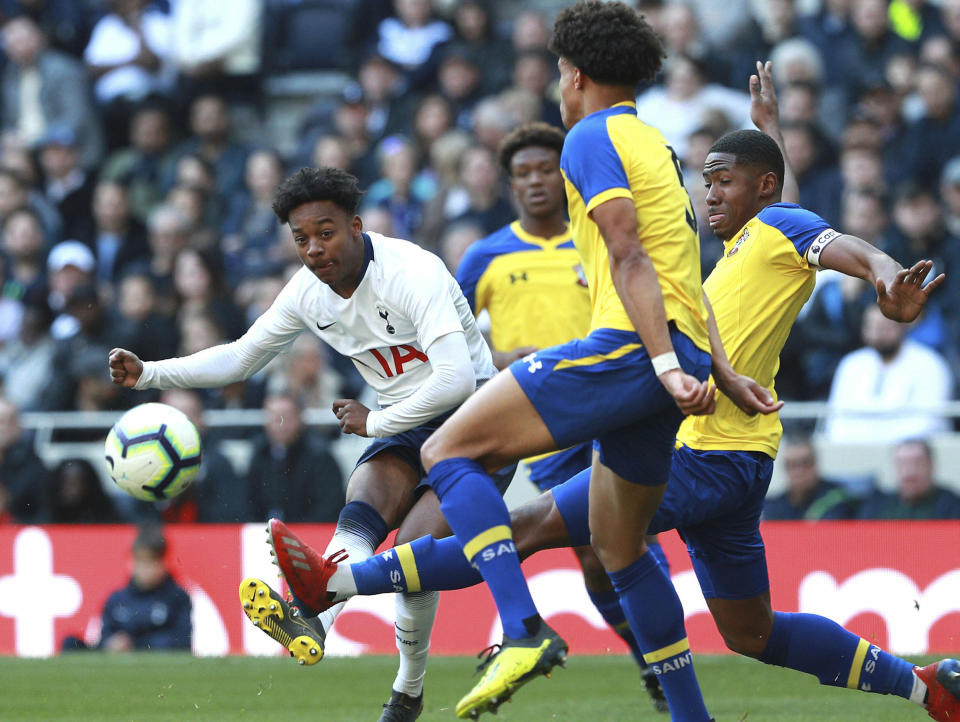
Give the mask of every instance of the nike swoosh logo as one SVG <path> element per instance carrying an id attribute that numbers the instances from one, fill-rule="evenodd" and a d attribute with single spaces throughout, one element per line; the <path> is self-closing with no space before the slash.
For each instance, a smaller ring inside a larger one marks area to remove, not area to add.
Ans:
<path id="1" fill-rule="evenodd" d="M 317 326 L 319 330 L 325 330 L 329 328 L 337 322 L 333 322 L 324 326 L 321 326 L 317 321 Z"/>

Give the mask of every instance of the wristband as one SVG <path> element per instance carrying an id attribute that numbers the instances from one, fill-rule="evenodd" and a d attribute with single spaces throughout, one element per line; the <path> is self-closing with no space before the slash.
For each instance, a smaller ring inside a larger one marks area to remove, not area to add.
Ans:
<path id="1" fill-rule="evenodd" d="M 677 357 L 675 351 L 670 351 L 651 358 L 651 362 L 653 366 L 655 373 L 658 377 L 668 371 L 681 368 Z"/>

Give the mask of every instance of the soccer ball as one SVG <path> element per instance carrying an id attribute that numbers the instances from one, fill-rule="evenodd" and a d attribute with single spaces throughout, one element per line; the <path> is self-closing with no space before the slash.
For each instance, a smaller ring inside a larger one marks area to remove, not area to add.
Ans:
<path id="1" fill-rule="evenodd" d="M 130 409 L 114 424 L 105 441 L 105 455 L 111 478 L 125 492 L 141 500 L 153 501 L 171 498 L 184 491 L 198 474 L 201 458 L 201 445 L 197 429 L 184 413 L 168 405 L 157 403 L 146 403 Z"/>

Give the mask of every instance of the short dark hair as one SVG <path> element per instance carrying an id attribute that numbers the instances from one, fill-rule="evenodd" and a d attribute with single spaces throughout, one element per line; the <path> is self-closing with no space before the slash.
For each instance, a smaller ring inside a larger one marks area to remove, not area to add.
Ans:
<path id="1" fill-rule="evenodd" d="M 161 558 L 165 555 L 167 547 L 167 543 L 160 526 L 154 523 L 146 523 L 139 527 L 138 533 L 132 545 L 133 550 L 141 549 L 145 551 L 155 558 Z"/>
<path id="2" fill-rule="evenodd" d="M 598 0 L 582 0 L 576 4 L 563 10 L 557 16 L 549 46 L 550 50 L 566 59 L 595 82 L 608 85 L 635 86 L 642 82 L 652 80 L 660 70 L 666 55 L 661 41 L 651 26 L 635 10 L 620 2 L 602 2 Z"/>
<path id="3" fill-rule="evenodd" d="M 709 149 L 709 153 L 727 153 L 735 156 L 738 164 L 754 166 L 775 174 L 780 188 L 784 185 L 784 161 L 782 153 L 774 140 L 769 136 L 757 130 L 742 129 L 727 133 L 718 139 Z"/>
<path id="4" fill-rule="evenodd" d="M 357 178 L 347 172 L 331 167 L 314 168 L 304 167 L 285 180 L 278 186 L 272 208 L 280 223 L 287 223 L 291 212 L 300 205 L 316 201 L 330 201 L 349 214 L 355 214 L 363 194 L 359 187 Z"/>
<path id="5" fill-rule="evenodd" d="M 499 147 L 498 158 L 500 164 L 507 174 L 511 175 L 511 162 L 514 155 L 521 150 L 531 147 L 541 147 L 554 150 L 559 154 L 562 150 L 565 134 L 555 127 L 543 122 L 536 121 L 521 125 L 506 136 Z"/>

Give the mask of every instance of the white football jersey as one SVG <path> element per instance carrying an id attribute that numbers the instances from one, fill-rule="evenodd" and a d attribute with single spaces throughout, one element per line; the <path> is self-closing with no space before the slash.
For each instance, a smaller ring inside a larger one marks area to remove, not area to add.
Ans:
<path id="1" fill-rule="evenodd" d="M 380 405 L 387 406 L 407 398 L 423 384 L 432 371 L 425 349 L 441 336 L 458 331 L 464 332 L 478 383 L 496 374 L 491 355 L 459 286 L 439 257 L 408 241 L 366 232 L 372 247 L 372 255 L 356 290 L 350 298 L 342 298 L 305 267 L 296 272 L 270 307 L 238 342 L 242 345 L 252 344 L 256 349 L 276 353 L 307 328 L 338 352 L 350 358 L 368 384 L 377 392 Z"/>

